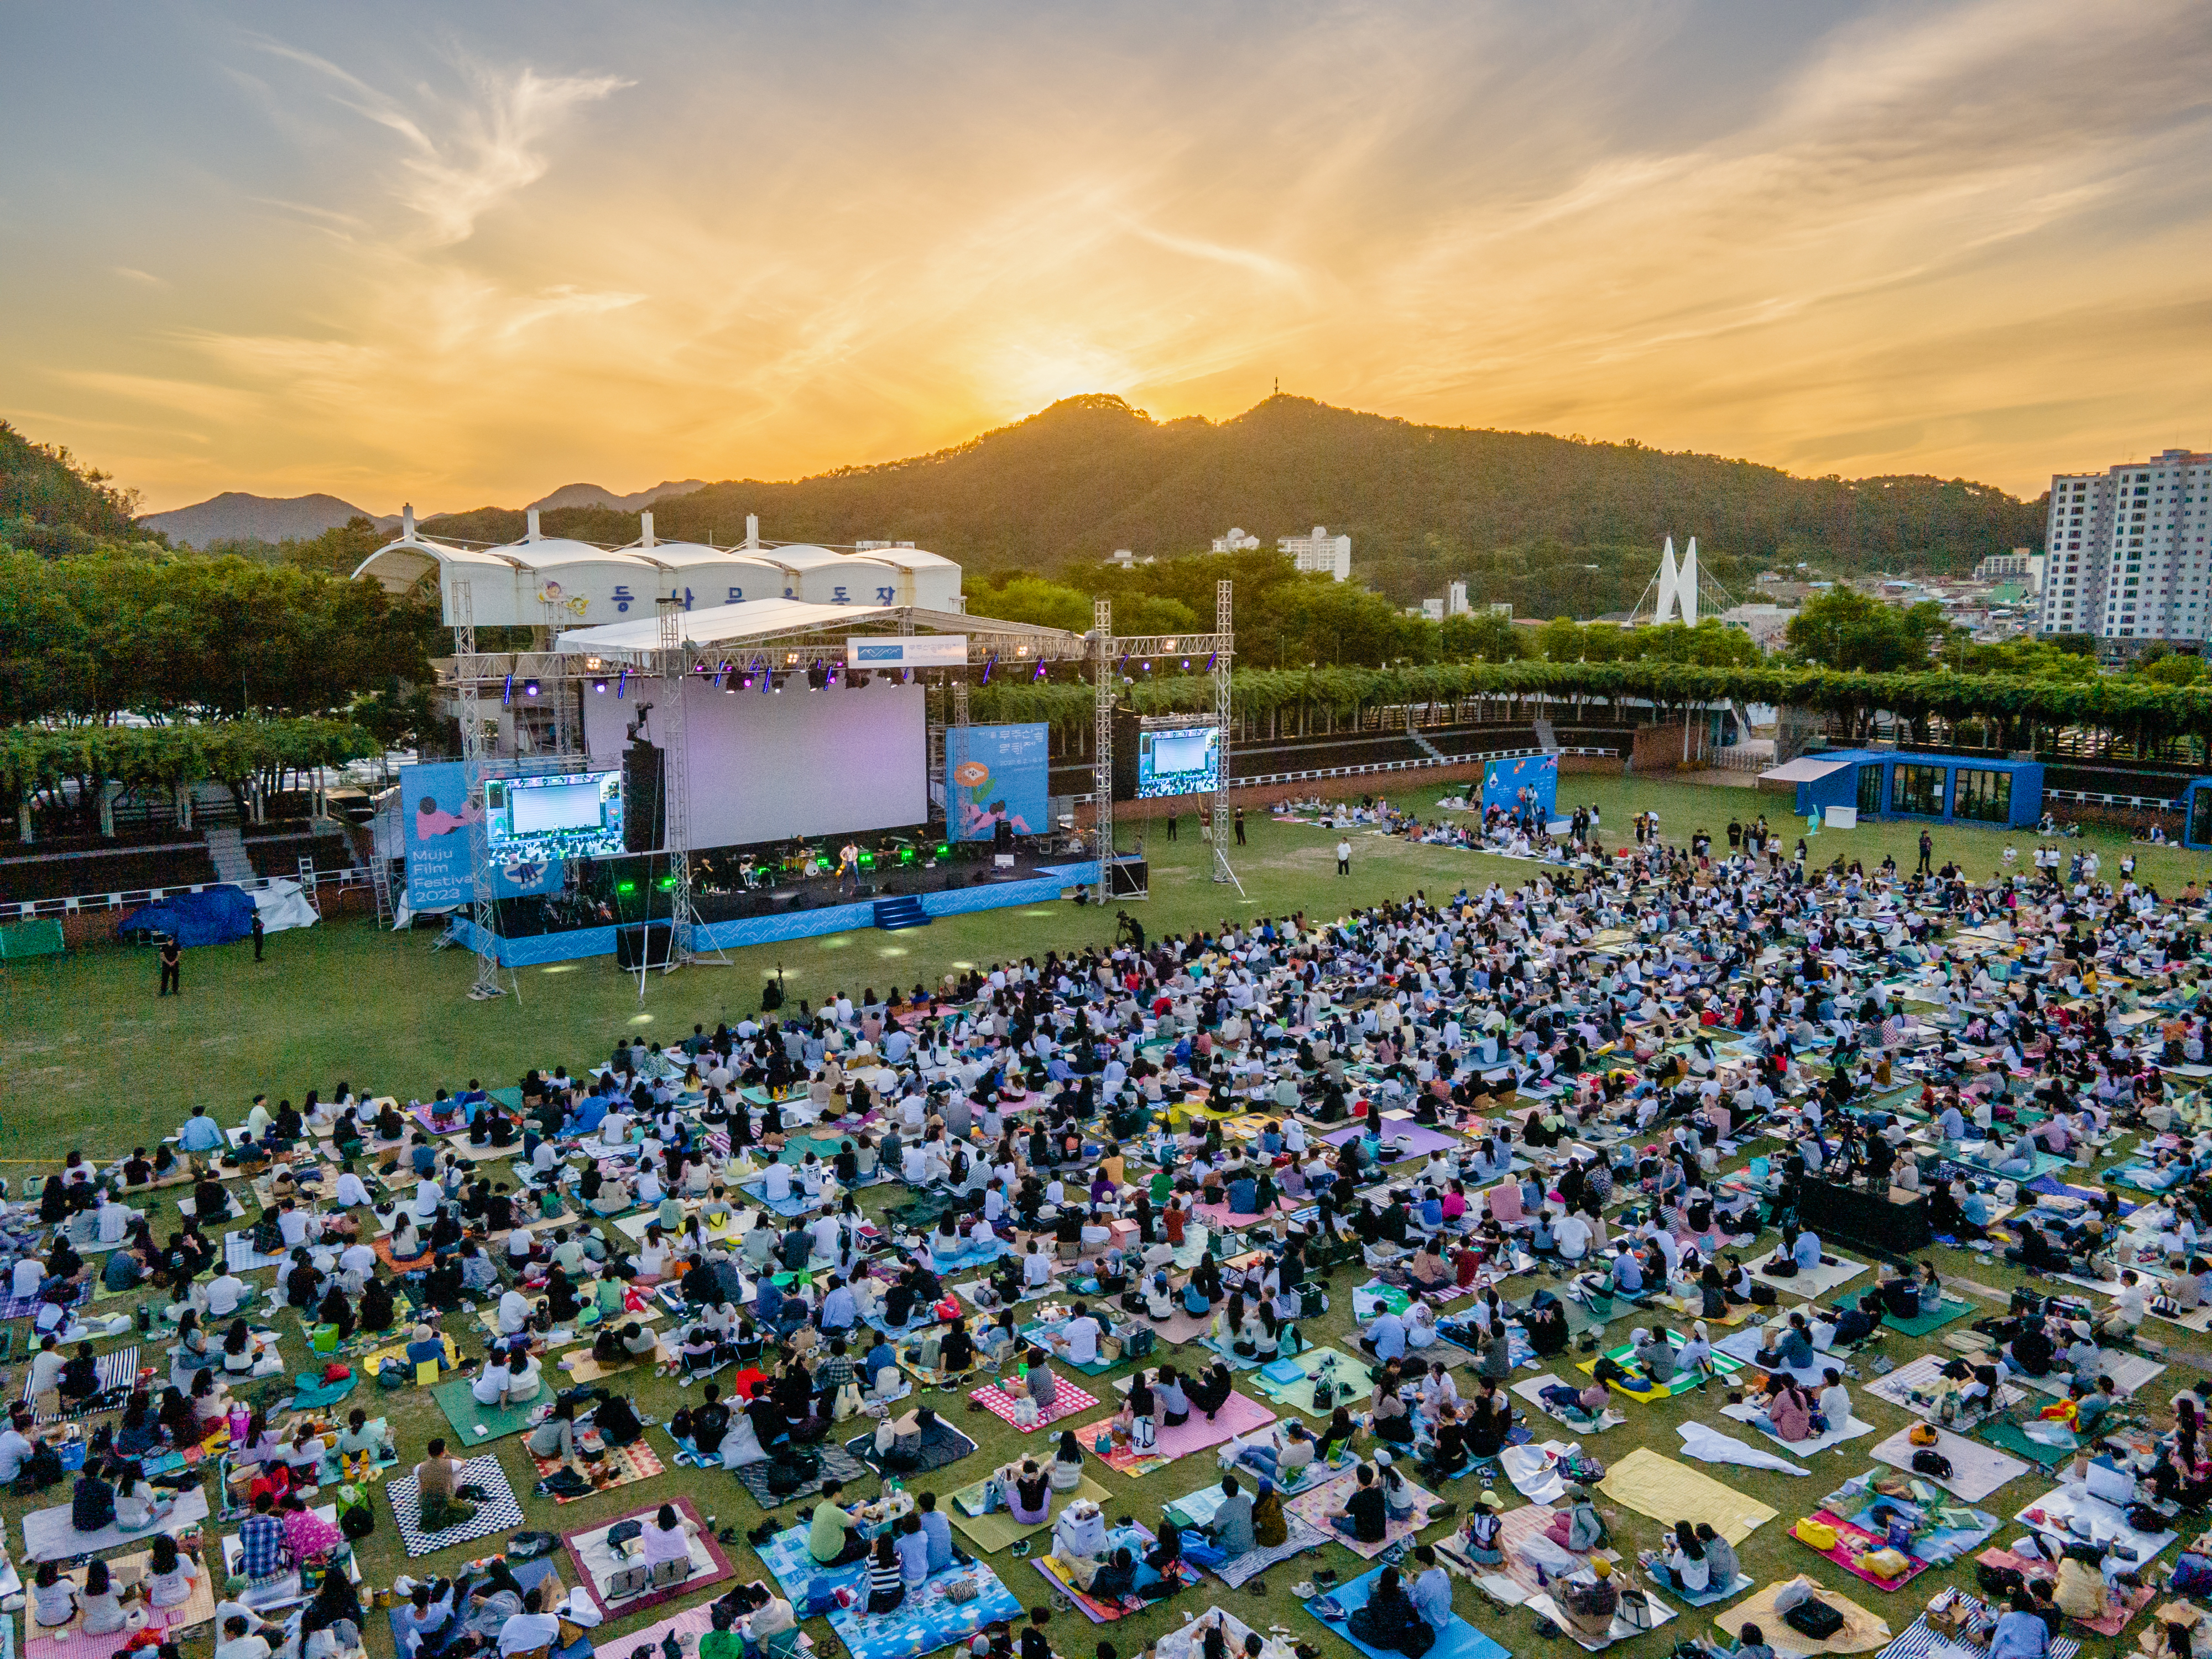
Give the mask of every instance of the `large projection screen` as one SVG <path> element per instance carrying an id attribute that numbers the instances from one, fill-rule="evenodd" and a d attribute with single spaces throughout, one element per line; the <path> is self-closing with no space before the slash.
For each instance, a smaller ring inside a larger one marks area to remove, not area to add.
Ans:
<path id="1" fill-rule="evenodd" d="M 928 817 L 925 688 L 878 682 L 857 689 L 840 685 L 811 691 L 799 677 L 781 693 L 722 692 L 696 682 L 685 685 L 689 844 L 698 848 L 915 825 Z M 586 691 L 586 734 L 595 764 L 618 764 L 628 724 L 642 702 L 657 705 L 645 735 L 659 741 L 663 722 L 658 706 L 669 693 L 662 681 L 631 678 L 627 698 Z"/>

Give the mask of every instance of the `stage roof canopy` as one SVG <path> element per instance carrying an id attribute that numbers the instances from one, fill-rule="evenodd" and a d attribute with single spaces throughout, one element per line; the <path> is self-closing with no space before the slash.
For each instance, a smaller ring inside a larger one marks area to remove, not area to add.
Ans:
<path id="1" fill-rule="evenodd" d="M 893 617 L 898 607 L 842 605 L 778 599 L 767 599 L 681 611 L 678 639 L 684 646 L 705 647 L 742 644 L 817 629 L 829 629 L 876 622 Z M 564 652 L 604 655 L 653 652 L 659 648 L 662 635 L 659 617 L 650 614 L 641 618 L 562 632 L 558 647 Z"/>

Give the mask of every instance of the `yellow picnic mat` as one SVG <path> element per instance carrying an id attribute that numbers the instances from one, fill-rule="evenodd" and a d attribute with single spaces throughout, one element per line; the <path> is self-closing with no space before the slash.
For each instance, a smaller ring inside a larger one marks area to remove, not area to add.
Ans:
<path id="1" fill-rule="evenodd" d="M 1599 1486 L 1607 1497 L 1639 1513 L 1667 1523 L 1681 1521 L 1710 1522 L 1730 1544 L 1739 1544 L 1758 1527 L 1778 1517 L 1778 1511 L 1683 1464 L 1645 1448 L 1638 1448 L 1615 1464 Z"/>
<path id="2" fill-rule="evenodd" d="M 1740 1643 L 1744 1625 L 1757 1624 L 1767 1642 L 1780 1653 L 1795 1655 L 1861 1653 L 1886 1648 L 1893 1639 L 1890 1626 L 1883 1620 L 1824 1584 L 1802 1577 L 1765 1588 L 1714 1618 L 1716 1626 Z M 1814 1640 L 1787 1625 L 1775 1605 L 1782 1592 L 1795 1582 L 1808 1584 L 1815 1595 L 1843 1616 L 1844 1625 L 1826 1640 Z"/>

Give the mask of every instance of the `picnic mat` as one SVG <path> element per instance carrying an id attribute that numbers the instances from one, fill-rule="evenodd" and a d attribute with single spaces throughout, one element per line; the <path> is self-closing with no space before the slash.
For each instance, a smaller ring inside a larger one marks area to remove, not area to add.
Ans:
<path id="1" fill-rule="evenodd" d="M 614 1601 L 609 1599 L 605 1588 L 617 1570 L 626 1563 L 607 1542 L 607 1534 L 623 1520 L 635 1520 L 650 1527 L 660 1505 L 654 1504 L 567 1536 L 564 1541 L 577 1571 L 578 1580 L 598 1607 L 609 1617 L 626 1616 L 731 1576 L 734 1571 L 732 1562 L 703 1523 L 702 1516 L 688 1498 L 670 1498 L 680 1517 L 699 1527 L 689 1540 L 691 1573 L 678 1583 Z"/>
<path id="2" fill-rule="evenodd" d="M 1533 1614 L 1551 1620 L 1563 1632 L 1589 1651 L 1600 1651 L 1617 1642 L 1631 1638 L 1673 1619 L 1674 1610 L 1649 1593 L 1649 1585 L 1623 1586 L 1624 1596 L 1632 1589 L 1642 1590 L 1651 1614 L 1648 1625 L 1637 1624 L 1618 1610 L 1602 1640 L 1594 1643 L 1583 1640 L 1571 1631 L 1548 1591 L 1538 1592 L 1523 1604 Z"/>
<path id="3" fill-rule="evenodd" d="M 1142 1453 L 1123 1445 L 1101 1455 L 1101 1460 L 1126 1476 L 1137 1479 L 1185 1457 L 1275 1422 L 1277 1413 L 1238 1393 L 1231 1392 L 1212 1422 L 1194 1408 L 1188 1422 L 1174 1427 L 1159 1427 L 1153 1449 Z M 1079 1443 L 1089 1447 L 1109 1420 L 1102 1419 L 1078 1431 Z"/>
<path id="4" fill-rule="evenodd" d="M 1696 1390 L 1701 1376 L 1686 1371 L 1680 1371 L 1667 1382 L 1644 1391 L 1632 1390 L 1616 1379 L 1608 1385 L 1614 1390 L 1641 1403 L 1650 1403 Z M 1723 1379 L 1743 1369 L 1745 1362 L 1716 1347 L 1711 1361 L 1716 1379 Z M 1636 1368 L 1633 1345 L 1626 1343 L 1607 1352 L 1615 1362 L 1631 1369 Z M 1687 1338 L 1684 1333 L 1670 1329 L 1667 1333 L 1668 1340 L 1678 1348 Z M 1577 1364 L 1577 1370 L 1595 1375 L 1596 1363 L 1595 1357 Z"/>
<path id="5" fill-rule="evenodd" d="M 805 1598 L 810 1585 L 854 1592 L 854 1604 L 830 1611 L 830 1625 L 854 1659 L 908 1659 L 969 1638 L 990 1623 L 1018 1623 L 1025 1617 L 1024 1607 L 986 1565 L 956 1565 L 908 1589 L 902 1604 L 889 1614 L 867 1615 L 867 1563 L 859 1561 L 833 1571 L 817 1567 L 807 1550 L 805 1527 L 796 1527 L 776 1534 L 757 1551 L 786 1596 Z M 979 1593 L 966 1601 L 954 1602 L 945 1594 L 947 1587 L 961 1579 L 972 1579 Z"/>
<path id="6" fill-rule="evenodd" d="M 642 1438 L 628 1445 L 606 1447 L 604 1457 L 595 1465 L 586 1465 L 593 1477 L 604 1474 L 589 1491 L 568 1495 L 551 1493 L 556 1504 L 564 1504 L 664 1474 L 665 1468 L 659 1456 Z M 542 1481 L 565 1466 L 561 1457 L 541 1458 L 532 1454 L 532 1461 Z"/>
<path id="7" fill-rule="evenodd" d="M 1935 1659 L 1936 1654 L 1985 1651 L 1997 1614 L 1988 1604 L 1954 1587 L 1938 1591 L 1928 1604 L 1927 1612 L 1954 1611 L 1968 1619 L 1968 1629 L 1978 1637 L 1978 1643 L 1969 1646 L 1937 1633 L 1929 1624 L 1925 1613 L 1917 1618 L 1903 1634 L 1884 1649 L 1879 1659 Z M 2081 1644 L 2072 1638 L 2051 1638 L 2046 1650 L 2046 1659 L 2076 1659 Z"/>
<path id="8" fill-rule="evenodd" d="M 1314 1403 L 1314 1380 L 1328 1366 L 1337 1404 L 1364 1402 L 1371 1390 L 1373 1372 L 1366 1364 L 1333 1347 L 1310 1348 L 1293 1362 L 1303 1369 L 1303 1376 L 1296 1382 L 1280 1382 L 1268 1376 L 1264 1368 L 1252 1385 L 1278 1405 L 1286 1406 L 1302 1413 L 1326 1419 L 1334 1411 L 1317 1408 Z"/>
<path id="9" fill-rule="evenodd" d="M 2081 1627 L 2109 1638 L 2118 1636 L 2133 1617 L 2154 1599 L 2159 1590 L 2148 1584 L 2124 1596 L 2115 1586 L 2107 1585 L 2112 1601 L 2106 1613 L 2095 1620 L 2072 1620 Z M 2051 1564 L 2038 1558 L 2024 1557 L 2005 1548 L 1991 1547 L 1975 1556 L 1976 1562 L 1999 1568 L 2010 1567 L 2028 1579 L 2055 1579 L 2056 1569 Z"/>
<path id="10" fill-rule="evenodd" d="M 922 1434 L 920 1461 L 914 1470 L 896 1472 L 905 1479 L 935 1471 L 959 1460 L 975 1449 L 977 1443 L 940 1418 Z M 845 1442 L 844 1450 L 879 1474 L 886 1472 L 875 1454 L 873 1430 Z"/>
<path id="11" fill-rule="evenodd" d="M 407 1554 L 412 1558 L 469 1541 L 519 1530 L 525 1524 L 522 1510 L 495 1455 L 487 1454 L 465 1461 L 457 1476 L 457 1485 L 474 1485 L 488 1494 L 468 1520 L 432 1534 L 421 1528 L 419 1482 L 411 1469 L 407 1474 L 386 1482 L 386 1489 Z"/>
<path id="12" fill-rule="evenodd" d="M 1824 1259 L 1817 1267 L 1800 1270 L 1794 1277 L 1775 1278 L 1765 1273 L 1763 1267 L 1754 1272 L 1753 1278 L 1782 1291 L 1810 1300 L 1823 1297 L 1869 1270 L 1866 1263 L 1839 1256 L 1832 1262 Z"/>
<path id="13" fill-rule="evenodd" d="M 1510 1385 L 1510 1393 L 1526 1401 L 1532 1408 L 1547 1415 L 1581 1433 L 1595 1433 L 1626 1424 L 1626 1415 L 1607 1410 L 1594 1419 L 1551 1405 L 1542 1396 L 1544 1388 L 1569 1386 L 1559 1376 L 1552 1372 L 1543 1372 L 1533 1377 L 1519 1380 Z"/>
<path id="14" fill-rule="evenodd" d="M 2047 1471 L 2072 1458 L 2080 1449 L 2080 1443 L 2071 1429 L 2054 1423 L 2038 1425 L 2045 1430 L 2063 1431 L 2063 1443 L 2053 1444 L 2029 1437 L 2020 1425 L 2006 1421 L 1984 1421 L 1973 1428 L 1976 1437 L 2031 1462 Z"/>
<path id="15" fill-rule="evenodd" d="M 1775 1444 L 1800 1457 L 1808 1457 L 1820 1451 L 1839 1447 L 1850 1440 L 1876 1432 L 1876 1427 L 1853 1416 L 1843 1425 L 1797 1442 L 1787 1441 L 1755 1422 L 1756 1410 L 1747 1403 L 1723 1407 L 1722 1416 L 1750 1426 Z"/>
<path id="16" fill-rule="evenodd" d="M 1257 1547 L 1209 1569 L 1231 1588 L 1237 1588 L 1267 1568 L 1328 1541 L 1323 1532 L 1299 1516 L 1285 1513 L 1286 1539 L 1281 1545 Z M 1164 1512 L 1176 1524 L 1204 1529 L 1210 1525 L 1224 1498 L 1218 1481 L 1170 1502 Z"/>
<path id="17" fill-rule="evenodd" d="M 542 1382 L 538 1397 L 526 1403 L 505 1407 L 486 1407 L 476 1401 L 471 1393 L 473 1377 L 460 1377 L 433 1386 L 430 1392 L 458 1437 L 457 1446 L 464 1449 L 525 1431 L 530 1425 L 531 1413 L 549 1398 Z"/>
<path id="18" fill-rule="evenodd" d="M 816 1474 L 787 1494 L 773 1493 L 769 1484 L 769 1462 L 764 1460 L 741 1466 L 732 1473 L 764 1511 L 818 1494 L 825 1480 L 833 1479 L 848 1483 L 864 1477 L 870 1472 L 868 1467 L 836 1443 L 825 1441 L 817 1447 L 821 1460 Z M 708 1458 L 701 1467 L 719 1467 L 718 1460 Z"/>
<path id="19" fill-rule="evenodd" d="M 1032 1565 L 1052 1582 L 1056 1589 L 1093 1623 L 1111 1623 L 1151 1605 L 1135 1595 L 1110 1602 L 1080 1588 L 1071 1571 L 1071 1564 L 1057 1555 L 1033 1556 Z M 1139 1559 L 1156 1538 L 1149 1528 L 1139 1526 L 1109 1530 L 1109 1542 L 1121 1539 L 1131 1540 L 1128 1546 Z M 1164 1593 L 1171 1595 L 1200 1582 L 1200 1569 L 1185 1559 L 1175 1563 L 1176 1583 Z"/>
<path id="20" fill-rule="evenodd" d="M 1599 1486 L 1610 1498 L 1638 1512 L 1668 1524 L 1679 1520 L 1710 1522 L 1728 1542 L 1739 1544 L 1760 1525 L 1777 1517 L 1778 1511 L 1676 1461 L 1640 1446 L 1616 1462 Z"/>
<path id="21" fill-rule="evenodd" d="M 1054 1371 L 1055 1397 L 1050 1410 L 1040 1410 L 1038 1422 L 1023 1431 L 1029 1432 L 1098 1404 L 1097 1398 L 1075 1387 L 1065 1376 Z M 975 1391 L 969 1396 L 1009 1423 L 1016 1423 L 1016 1400 L 998 1383 L 994 1382 Z"/>
<path id="22" fill-rule="evenodd" d="M 1369 1601 L 1382 1570 L 1379 1568 L 1329 1590 L 1328 1595 L 1347 1617 L 1335 1620 L 1323 1619 L 1315 1607 L 1320 1597 L 1304 1603 L 1305 1610 L 1344 1640 L 1373 1659 L 1401 1659 L 1401 1656 L 1360 1643 L 1348 1631 L 1348 1616 Z M 1508 1650 L 1456 1614 L 1437 1632 L 1424 1659 L 1511 1659 Z M 1242 1650 L 1231 1647 L 1232 1654 Z"/>
<path id="23" fill-rule="evenodd" d="M 1892 1638 L 1891 1628 L 1884 1620 L 1827 1587 L 1802 1577 L 1762 1589 L 1715 1619 L 1715 1625 L 1741 1644 L 1742 1628 L 1747 1623 L 1759 1625 L 1767 1643 L 1779 1652 L 1795 1655 L 1860 1653 L 1887 1648 Z M 1803 1583 L 1844 1618 L 1843 1626 L 1826 1639 L 1818 1642 L 1790 1627 L 1776 1607 L 1777 1599 L 1789 1583 Z"/>
<path id="24" fill-rule="evenodd" d="M 94 1533 L 78 1533 L 70 1523 L 70 1506 L 68 1503 L 23 1515 L 24 1559 L 33 1562 L 95 1554 L 133 1542 L 142 1542 L 157 1531 L 175 1536 L 210 1515 L 205 1492 L 194 1486 L 179 1493 L 170 1513 L 155 1526 L 131 1534 L 112 1524 Z"/>
<path id="25" fill-rule="evenodd" d="M 1930 1449 L 1948 1461 L 1954 1473 L 1946 1479 L 1912 1472 L 1912 1455 L 1922 1448 L 1911 1444 L 1909 1430 L 1899 1431 L 1873 1448 L 1870 1455 L 1878 1461 L 1912 1474 L 1913 1478 L 1948 1491 L 1967 1504 L 1978 1504 L 2012 1480 L 2029 1473 L 2033 1465 L 1939 1427 L 1936 1443 Z"/>
<path id="26" fill-rule="evenodd" d="M 2099 1373 L 2112 1377 L 2117 1393 L 2128 1397 L 2163 1372 L 2166 1366 L 2143 1355 L 2108 1349 L 2101 1350 Z M 2015 1380 L 2028 1388 L 2063 1400 L 2069 1392 L 2070 1373 L 2062 1374 L 2056 1367 L 2050 1375 L 2039 1377 L 2021 1373 Z"/>
<path id="27" fill-rule="evenodd" d="M 1884 1540 L 1826 1508 L 1814 1510 L 1810 1518 L 1832 1527 L 1838 1541 L 1828 1548 L 1814 1551 L 1851 1575 L 1882 1591 L 1894 1591 L 1927 1571 L 1930 1564 L 1913 1553 L 1905 1553 L 1906 1571 L 1893 1579 L 1884 1579 L 1857 1565 L 1856 1556 L 1881 1547 Z M 1802 1547 L 1814 1548 L 1792 1528 L 1788 1534 Z"/>
<path id="28" fill-rule="evenodd" d="M 1880 1377 L 1873 1378 L 1863 1384 L 1865 1391 L 1917 1415 L 1923 1415 L 1931 1408 L 1928 1400 L 1915 1400 L 1916 1393 L 1932 1398 L 1944 1385 L 1940 1371 L 1955 1355 L 1923 1354 Z M 2009 1383 L 2001 1381 L 1996 1390 L 1999 1405 L 2016 1404 L 2027 1396 Z"/>
<path id="29" fill-rule="evenodd" d="M 87 1634 L 82 1609 L 66 1624 L 51 1628 L 38 1626 L 26 1611 L 25 1659 L 108 1659 L 140 1632 L 128 1626 L 106 1634 Z M 196 1577 L 191 1593 L 184 1602 L 167 1608 L 154 1607 L 142 1597 L 130 1606 L 145 1615 L 144 1631 L 169 1633 L 173 1640 L 178 1632 L 212 1621 L 216 1608 L 210 1573 L 204 1570 Z M 135 1570 L 143 1576 L 150 1561 L 150 1553 L 142 1553 L 112 1559 L 110 1568 Z M 64 1576 L 82 1589 L 86 1570 L 81 1568 Z M 0 1620 L 13 1632 L 13 1617 Z M 4 1659 L 13 1659 L 12 1646 Z"/>
<path id="30" fill-rule="evenodd" d="M 951 1494 L 950 1523 L 967 1535 L 982 1553 L 993 1553 L 1009 1547 L 1018 1539 L 1052 1526 L 1068 1501 L 1086 1497 L 1104 1509 L 1113 1503 L 1110 1492 L 1085 1475 L 1075 1487 L 1066 1492 L 1050 1491 L 1047 1519 L 1029 1525 L 1016 1522 L 1004 1507 L 988 1513 L 980 1513 L 987 1482 L 980 1481 Z"/>
<path id="31" fill-rule="evenodd" d="M 1901 1319 L 1893 1314 L 1885 1314 L 1883 1323 L 1887 1328 L 1915 1337 L 1924 1337 L 1948 1325 L 1967 1316 L 1975 1310 L 1972 1304 L 1945 1297 L 1936 1312 L 1921 1314 L 1911 1319 Z"/>
<path id="32" fill-rule="evenodd" d="M 1429 1511 L 1439 1500 L 1418 1486 L 1413 1488 L 1416 1503 L 1410 1516 L 1388 1522 L 1383 1539 L 1372 1542 L 1360 1541 L 1333 1526 L 1328 1518 L 1330 1511 L 1342 1509 L 1358 1480 L 1356 1468 L 1320 1486 L 1310 1489 L 1285 1502 L 1285 1515 L 1295 1515 L 1337 1543 L 1343 1545 L 1364 1559 L 1371 1559 L 1394 1544 L 1413 1538 L 1426 1523 Z"/>
<path id="33" fill-rule="evenodd" d="M 127 1403 L 127 1392 L 137 1376 L 139 1349 L 136 1344 L 98 1357 L 95 1361 L 95 1376 L 100 1392 L 83 1401 L 73 1401 L 64 1399 L 57 1413 L 39 1413 L 35 1419 L 40 1423 L 52 1423 L 118 1409 Z M 31 1396 L 30 1368 L 27 1365 L 21 1400 L 35 1407 Z"/>

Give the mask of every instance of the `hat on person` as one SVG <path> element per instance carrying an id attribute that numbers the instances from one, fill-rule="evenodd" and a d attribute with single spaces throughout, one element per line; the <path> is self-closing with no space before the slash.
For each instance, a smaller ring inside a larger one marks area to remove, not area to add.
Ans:
<path id="1" fill-rule="evenodd" d="M 419 1322 L 412 1328 L 411 1340 L 415 1341 L 426 1341 L 433 1339 L 433 1328 L 426 1322 Z"/>
<path id="2" fill-rule="evenodd" d="M 224 1586 L 225 1595 L 236 1596 L 243 1595 L 249 1586 L 247 1579 L 242 1576 L 234 1574 L 227 1578 Z"/>
<path id="3" fill-rule="evenodd" d="M 1377 1449 L 1373 1455 L 1372 1461 L 1376 1465 L 1384 1468 L 1390 1467 L 1393 1460 L 1389 1450 Z"/>
<path id="4" fill-rule="evenodd" d="M 1613 1565 L 1611 1560 L 1602 1556 L 1594 1556 L 1591 1563 L 1593 1572 L 1601 1579 L 1609 1577 L 1611 1573 Z"/>

